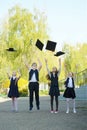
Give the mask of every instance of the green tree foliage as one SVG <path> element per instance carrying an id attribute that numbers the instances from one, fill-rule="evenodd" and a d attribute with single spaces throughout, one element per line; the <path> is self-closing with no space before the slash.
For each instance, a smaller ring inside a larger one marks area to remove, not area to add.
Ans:
<path id="1" fill-rule="evenodd" d="M 8 19 L 3 23 L 3 27 L 2 31 L 0 35 L 1 43 L 0 41 L 1 47 L 1 52 L 0 50 L 1 58 L 0 56 L 1 60 L 0 59 L 1 70 L 5 71 L 3 68 L 9 67 L 7 66 L 11 67 L 11 70 L 16 69 L 20 67 L 23 75 L 25 76 L 26 72 L 26 69 L 24 69 L 25 67 L 23 63 L 23 58 L 26 54 L 27 60 L 27 62 L 31 63 L 32 61 L 36 60 L 39 56 L 38 49 L 36 49 L 35 45 L 36 41 L 38 38 L 43 42 L 47 40 L 48 39 L 48 35 L 47 33 L 48 31 L 47 26 L 47 22 L 45 14 L 40 12 L 36 9 L 35 8 L 34 13 L 29 12 L 29 11 L 18 6 L 14 6 L 11 10 L 10 8 L 8 14 Z M 8 52 L 4 49 L 11 47 L 12 47 L 16 49 L 18 51 L 14 52 Z M 4 63 L 3 62 L 5 62 L 5 65 Z M 4 65 L 3 67 L 3 63 Z M 3 61 L 2 60 L 3 58 Z"/>

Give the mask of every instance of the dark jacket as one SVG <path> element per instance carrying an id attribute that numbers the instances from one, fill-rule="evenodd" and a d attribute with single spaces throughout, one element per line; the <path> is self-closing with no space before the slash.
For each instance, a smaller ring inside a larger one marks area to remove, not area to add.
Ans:
<path id="1" fill-rule="evenodd" d="M 35 73 L 36 79 L 38 82 L 39 80 L 39 74 L 37 69 L 35 70 L 31 69 L 29 73 L 29 82 L 31 80 L 33 73 Z"/>
<path id="2" fill-rule="evenodd" d="M 68 87 L 69 80 L 69 76 L 64 83 L 65 87 Z M 72 77 L 73 88 L 75 88 L 74 79 Z"/>
<path id="3" fill-rule="evenodd" d="M 54 78 L 53 73 L 51 73 L 51 79 L 50 77 L 51 82 L 51 86 L 59 86 L 58 83 L 58 77 L 56 72 L 55 76 Z"/>

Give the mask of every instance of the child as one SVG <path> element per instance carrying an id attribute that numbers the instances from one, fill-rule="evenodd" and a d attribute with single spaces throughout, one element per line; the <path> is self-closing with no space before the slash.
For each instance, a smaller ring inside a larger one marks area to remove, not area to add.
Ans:
<path id="1" fill-rule="evenodd" d="M 10 85 L 8 95 L 8 97 L 12 99 L 12 111 L 18 112 L 16 111 L 18 111 L 17 100 L 18 96 L 19 97 L 18 85 L 18 81 L 21 75 L 19 72 L 19 77 L 16 76 L 16 72 L 15 71 L 12 73 L 12 77 L 9 76 L 9 73 L 7 73 L 10 80 Z"/>
<path id="2" fill-rule="evenodd" d="M 66 113 L 69 113 L 69 103 L 71 97 L 73 101 L 73 113 L 76 113 L 75 104 L 75 97 L 76 97 L 74 88 L 75 88 L 74 82 L 73 73 L 71 72 L 69 72 L 68 76 L 65 82 L 66 83 L 64 83 L 66 88 L 63 96 L 66 98 L 67 109 Z"/>
<path id="3" fill-rule="evenodd" d="M 59 59 L 59 69 L 58 71 L 56 67 L 54 67 L 52 68 L 52 72 L 49 71 L 48 66 L 46 58 L 45 60 L 46 66 L 48 73 L 51 83 L 50 84 L 50 88 L 49 92 L 50 98 L 51 112 L 52 113 L 54 113 L 53 102 L 54 102 L 54 98 L 55 96 L 56 108 L 55 113 L 58 113 L 58 97 L 60 94 L 58 80 L 58 78 L 60 74 L 61 68 L 61 59 Z"/>
<path id="4" fill-rule="evenodd" d="M 25 64 L 29 71 L 29 83 L 28 87 L 29 87 L 30 98 L 29 102 L 30 106 L 29 110 L 31 111 L 33 107 L 33 95 L 35 91 L 35 95 L 37 110 L 41 109 L 40 108 L 39 95 L 39 71 L 41 70 L 42 66 L 42 65 L 39 59 L 38 60 L 39 66 L 37 69 L 37 63 L 34 62 L 34 64 L 33 62 L 30 68 L 29 65 Z"/>

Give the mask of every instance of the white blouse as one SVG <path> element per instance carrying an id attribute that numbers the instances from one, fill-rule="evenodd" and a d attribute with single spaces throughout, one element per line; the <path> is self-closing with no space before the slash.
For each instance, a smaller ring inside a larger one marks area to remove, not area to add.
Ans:
<path id="1" fill-rule="evenodd" d="M 71 88 L 73 88 L 73 84 L 72 79 L 73 78 L 69 77 L 68 87 Z"/>
<path id="2" fill-rule="evenodd" d="M 28 82 L 37 82 L 37 80 L 34 72 L 33 74 L 30 81 Z M 31 69 L 30 67 L 29 71 L 29 73 Z"/>

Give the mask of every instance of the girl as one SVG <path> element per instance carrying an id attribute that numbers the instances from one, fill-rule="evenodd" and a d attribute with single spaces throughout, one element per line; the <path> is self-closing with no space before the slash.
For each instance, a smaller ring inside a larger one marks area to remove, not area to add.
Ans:
<path id="1" fill-rule="evenodd" d="M 69 113 L 69 103 L 71 97 L 73 101 L 73 113 L 76 113 L 75 104 L 75 98 L 76 96 L 74 88 L 75 88 L 74 82 L 73 73 L 71 72 L 69 72 L 68 76 L 65 82 L 66 83 L 64 83 L 66 88 L 63 96 L 66 98 L 67 109 L 66 113 Z"/>
<path id="2" fill-rule="evenodd" d="M 51 83 L 50 84 L 50 88 L 49 92 L 50 98 L 51 112 L 52 114 L 54 111 L 53 105 L 54 99 L 55 96 L 56 108 L 55 113 L 58 113 L 58 97 L 60 94 L 58 80 L 58 78 L 60 74 L 61 68 L 61 59 L 59 59 L 59 69 L 58 71 L 56 67 L 54 67 L 52 68 L 52 72 L 49 71 L 48 66 L 46 58 L 45 60 L 46 66 L 48 73 Z"/>
<path id="3" fill-rule="evenodd" d="M 29 103 L 30 105 L 29 110 L 31 111 L 33 107 L 33 95 L 35 91 L 36 106 L 38 111 L 40 108 L 39 95 L 39 71 L 41 70 L 42 66 L 42 65 L 39 59 L 38 60 L 39 66 L 37 69 L 37 63 L 34 62 L 34 64 L 33 62 L 30 68 L 29 65 L 25 63 L 25 64 L 29 71 L 29 87 L 28 85 L 29 89 L 30 96 Z"/>
<path id="4" fill-rule="evenodd" d="M 20 78 L 21 74 L 19 72 L 19 77 L 16 76 L 16 72 L 15 71 L 11 74 L 13 75 L 11 77 L 8 72 L 7 74 L 10 80 L 10 85 L 8 95 L 8 97 L 12 99 L 12 111 L 16 111 L 17 113 L 18 109 L 17 103 L 17 99 L 19 96 L 18 85 L 18 81 Z"/>

